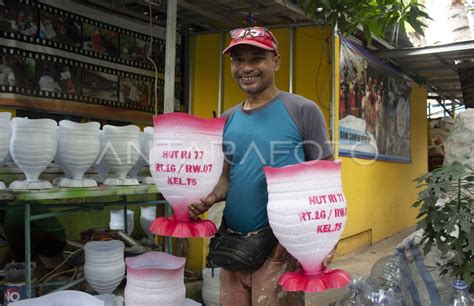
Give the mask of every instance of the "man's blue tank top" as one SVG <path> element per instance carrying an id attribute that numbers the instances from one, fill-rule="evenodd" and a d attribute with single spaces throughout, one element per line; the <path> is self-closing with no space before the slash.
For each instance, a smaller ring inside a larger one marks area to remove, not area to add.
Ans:
<path id="1" fill-rule="evenodd" d="M 303 139 L 301 132 L 287 110 L 281 99 L 277 96 L 274 100 L 258 108 L 246 111 L 240 107 L 228 118 L 224 131 L 224 148 L 227 160 L 230 164 L 230 184 L 226 200 L 224 215 L 227 226 L 234 231 L 245 233 L 257 230 L 268 226 L 267 205 L 268 198 L 266 182 L 263 170 L 264 165 L 276 167 L 294 164 L 305 161 L 305 155 L 302 144 Z"/>

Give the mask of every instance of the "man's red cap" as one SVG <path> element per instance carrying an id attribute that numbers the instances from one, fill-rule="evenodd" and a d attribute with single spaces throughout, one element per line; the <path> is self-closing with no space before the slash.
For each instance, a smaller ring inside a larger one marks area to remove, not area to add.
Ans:
<path id="1" fill-rule="evenodd" d="M 241 28 L 230 31 L 231 36 L 231 40 L 229 45 L 223 52 L 223 54 L 229 53 L 233 47 L 238 45 L 245 44 L 256 46 L 256 47 L 275 52 L 276 56 L 279 54 L 279 50 L 278 43 L 275 36 L 267 29 L 263 27 L 252 27 L 248 28 Z"/>

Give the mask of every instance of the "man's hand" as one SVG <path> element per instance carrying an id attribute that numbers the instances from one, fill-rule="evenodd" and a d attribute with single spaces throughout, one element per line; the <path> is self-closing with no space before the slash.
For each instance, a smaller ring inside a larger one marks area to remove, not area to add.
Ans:
<path id="1" fill-rule="evenodd" d="M 229 184 L 229 180 L 228 176 L 230 167 L 228 163 L 224 161 L 222 172 L 220 177 L 216 185 L 211 193 L 205 197 L 196 202 L 190 203 L 188 206 L 188 214 L 191 220 L 197 220 L 199 215 L 209 210 L 210 207 L 217 202 L 225 200 L 228 189 Z"/>
<path id="2" fill-rule="evenodd" d="M 198 215 L 199 215 L 209 210 L 209 209 L 212 205 L 216 203 L 217 199 L 217 197 L 213 192 L 206 197 L 199 200 L 199 202 L 195 202 L 188 205 L 188 214 L 192 221 L 198 219 Z"/>

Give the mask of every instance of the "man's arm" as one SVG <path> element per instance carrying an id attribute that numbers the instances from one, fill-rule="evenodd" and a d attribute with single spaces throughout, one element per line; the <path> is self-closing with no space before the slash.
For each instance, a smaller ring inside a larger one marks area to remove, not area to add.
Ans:
<path id="1" fill-rule="evenodd" d="M 301 133 L 303 144 L 302 142 L 306 161 L 325 159 L 329 159 L 333 154 L 333 149 L 328 134 L 324 116 L 320 109 L 313 101 L 298 95 L 286 93 L 282 93 L 282 100 L 288 112 Z"/>
<path id="2" fill-rule="evenodd" d="M 193 220 L 197 219 L 199 215 L 205 212 L 214 204 L 221 201 L 225 200 L 229 186 L 229 166 L 228 162 L 224 161 L 222 172 L 218 182 L 211 193 L 197 202 L 192 203 L 188 205 L 189 212 L 188 210 L 189 217 Z"/>

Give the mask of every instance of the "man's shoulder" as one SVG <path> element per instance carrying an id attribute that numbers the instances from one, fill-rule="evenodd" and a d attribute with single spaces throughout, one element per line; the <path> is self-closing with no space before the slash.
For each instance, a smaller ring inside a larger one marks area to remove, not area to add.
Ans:
<path id="1" fill-rule="evenodd" d="M 221 118 L 225 118 L 227 119 L 231 117 L 241 106 L 240 102 L 239 104 L 236 105 L 232 107 L 223 113 L 221 114 Z"/>
<path id="2" fill-rule="evenodd" d="M 303 110 L 312 109 L 319 109 L 319 108 L 316 103 L 309 99 L 303 96 L 291 93 L 285 92 L 281 92 L 281 96 L 280 96 L 283 103 L 288 109 L 296 111 L 303 109 Z"/>

